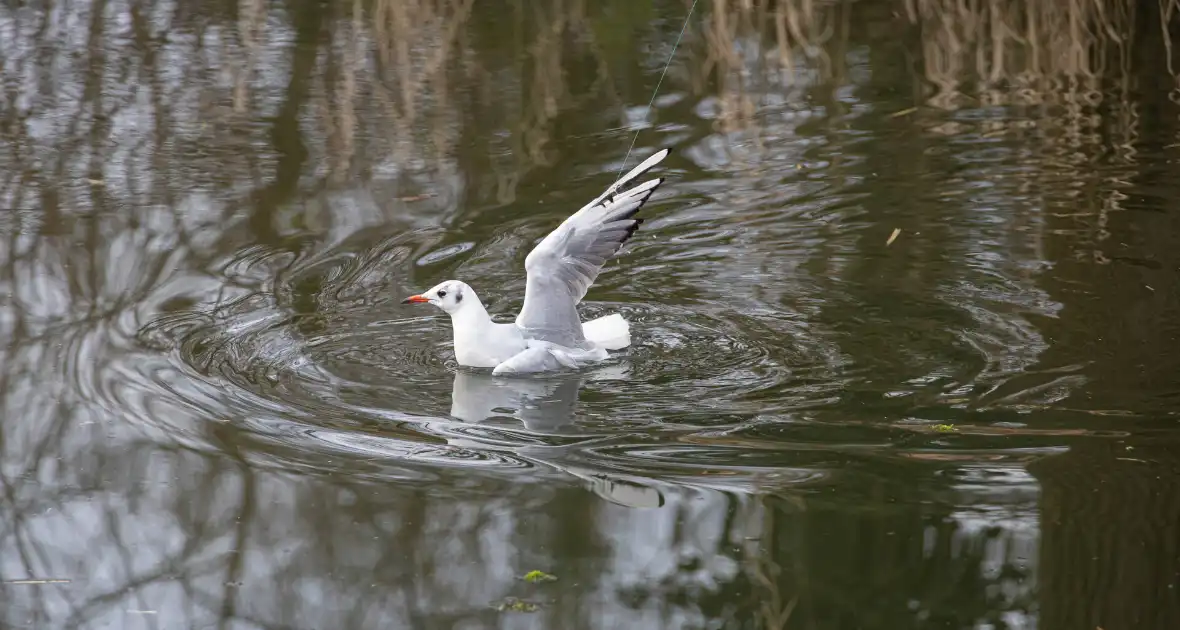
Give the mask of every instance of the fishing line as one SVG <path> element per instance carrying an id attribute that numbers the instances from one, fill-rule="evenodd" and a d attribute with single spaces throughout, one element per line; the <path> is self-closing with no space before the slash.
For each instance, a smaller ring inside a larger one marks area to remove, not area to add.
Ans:
<path id="1" fill-rule="evenodd" d="M 699 0 L 694 0 L 687 15 L 684 23 L 661 74 L 648 105 L 644 118 L 646 120 L 650 116 L 651 110 L 668 69 L 674 57 L 676 51 L 687 29 L 692 15 Z M 624 160 L 616 177 L 616 181 L 622 177 L 625 168 L 630 155 L 642 130 L 640 129 L 636 133 L 632 140 Z"/>

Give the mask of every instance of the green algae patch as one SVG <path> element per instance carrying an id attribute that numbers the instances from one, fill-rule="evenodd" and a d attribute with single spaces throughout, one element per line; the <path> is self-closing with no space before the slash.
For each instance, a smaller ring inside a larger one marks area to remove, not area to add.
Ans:
<path id="1" fill-rule="evenodd" d="M 551 582 L 557 580 L 557 577 L 539 570 L 532 570 L 523 576 L 523 578 L 526 582 L 533 583 Z"/>

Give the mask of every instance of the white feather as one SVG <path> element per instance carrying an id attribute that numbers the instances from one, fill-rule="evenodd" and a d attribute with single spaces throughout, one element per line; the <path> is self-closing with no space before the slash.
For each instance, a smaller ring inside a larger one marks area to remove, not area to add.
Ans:
<path id="1" fill-rule="evenodd" d="M 585 338 L 598 346 L 607 350 L 617 350 L 630 346 L 629 324 L 620 314 L 616 313 L 585 322 L 582 325 Z"/>

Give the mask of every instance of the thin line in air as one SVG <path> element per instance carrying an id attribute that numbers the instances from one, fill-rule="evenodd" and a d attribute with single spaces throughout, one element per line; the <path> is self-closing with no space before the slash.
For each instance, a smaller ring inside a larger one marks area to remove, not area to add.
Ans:
<path id="1" fill-rule="evenodd" d="M 668 69 L 674 57 L 676 51 L 685 33 L 694 10 L 699 0 L 694 0 L 687 15 L 684 23 L 661 74 L 653 93 L 645 114 L 645 119 L 649 116 L 653 105 Z M 616 177 L 616 182 L 621 178 L 630 155 L 641 131 L 642 130 L 638 130 L 633 138 L 623 162 Z"/>

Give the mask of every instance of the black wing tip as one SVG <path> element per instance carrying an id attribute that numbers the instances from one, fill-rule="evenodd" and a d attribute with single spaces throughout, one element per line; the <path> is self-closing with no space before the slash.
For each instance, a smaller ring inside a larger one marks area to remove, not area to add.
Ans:
<path id="1" fill-rule="evenodd" d="M 631 239 L 634 234 L 639 230 L 640 226 L 645 220 L 642 218 L 636 218 L 631 226 L 627 228 L 626 234 L 624 236 L 620 241 L 620 244 L 624 243 Z"/>
<path id="2" fill-rule="evenodd" d="M 657 190 L 667 179 L 665 176 L 659 176 L 639 186 L 641 186 L 655 182 L 643 195 L 636 207 L 624 216 L 618 218 L 629 219 L 633 221 L 632 225 L 628 227 L 625 234 L 618 242 L 620 246 L 631 239 L 640 226 L 645 220 L 645 218 L 636 216 L 644 207 Z M 671 153 L 671 147 L 666 147 L 660 150 L 667 153 Z M 608 198 L 603 201 L 608 203 L 614 199 Z"/>
<path id="3" fill-rule="evenodd" d="M 634 216 L 632 218 L 633 223 L 627 229 L 625 234 L 619 242 L 621 244 L 626 242 L 631 239 L 634 234 L 639 230 L 641 225 L 645 222 L 646 218 Z"/>
<path id="4" fill-rule="evenodd" d="M 655 192 L 666 180 L 666 178 L 661 176 L 651 180 L 655 182 L 650 189 L 646 191 L 641 201 L 637 210 L 643 207 L 648 202 Z"/>

